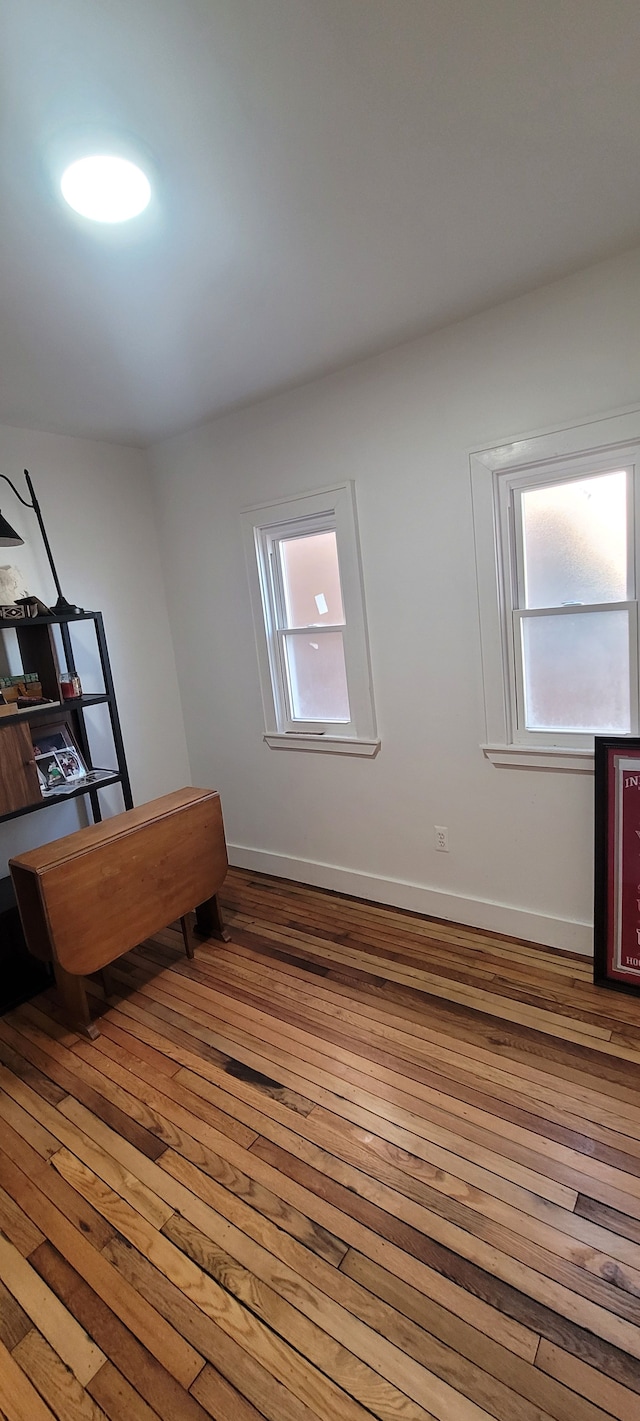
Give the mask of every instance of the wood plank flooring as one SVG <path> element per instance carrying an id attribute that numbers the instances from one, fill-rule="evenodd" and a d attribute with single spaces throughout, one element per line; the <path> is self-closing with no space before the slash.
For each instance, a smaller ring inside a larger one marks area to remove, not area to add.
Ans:
<path id="1" fill-rule="evenodd" d="M 52 992 L 0 1018 L 0 1421 L 207 1421 L 430 1421 L 640 1421 L 640 1001 L 592 987 L 587 960 L 233 869 L 223 895 L 232 941 L 200 943 L 189 963 L 178 930 L 166 930 L 116 964 L 109 1001 L 91 984 L 101 1036 L 92 1044 L 65 1030 Z"/>

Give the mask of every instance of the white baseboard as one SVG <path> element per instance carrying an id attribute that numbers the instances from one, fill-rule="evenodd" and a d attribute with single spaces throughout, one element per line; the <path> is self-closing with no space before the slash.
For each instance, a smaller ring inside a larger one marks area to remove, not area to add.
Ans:
<path id="1" fill-rule="evenodd" d="M 235 866 L 293 880 L 466 925 L 488 930 L 590 957 L 593 949 L 592 924 L 547 916 L 509 905 L 442 891 L 418 884 L 354 871 L 336 866 L 228 843 L 229 861 Z"/>

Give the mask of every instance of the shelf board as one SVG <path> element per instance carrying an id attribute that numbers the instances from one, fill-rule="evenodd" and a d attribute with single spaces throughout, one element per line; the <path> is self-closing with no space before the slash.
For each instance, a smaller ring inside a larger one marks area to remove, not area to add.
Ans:
<path id="1" fill-rule="evenodd" d="M 107 703 L 111 697 L 106 693 L 88 693 L 79 697 L 71 698 L 63 697 L 60 703 L 63 707 L 79 708 L 86 707 Z"/>
<path id="2" fill-rule="evenodd" d="M 6 724 L 11 724 L 19 720 L 34 716 L 38 716 L 47 712 L 59 712 L 62 704 L 62 701 L 52 701 L 47 703 L 30 707 L 22 707 L 8 713 L 3 712 L 0 716 L 0 728 Z"/>
<path id="3" fill-rule="evenodd" d="M 78 613 L 62 615 L 49 614 L 20 619 L 0 619 L 0 630 L 11 629 L 24 629 L 31 626 L 35 627 L 45 625 L 57 625 L 65 623 L 87 620 L 94 620 L 101 614 L 88 610 Z"/>
<path id="4" fill-rule="evenodd" d="M 29 707 L 23 707 L 9 714 L 0 714 L 0 728 L 5 724 L 11 724 L 18 720 L 43 715 L 47 712 L 57 712 L 66 708 L 75 709 L 88 708 L 109 702 L 111 697 L 106 693 L 84 694 L 80 697 L 74 698 L 66 698 L 46 704 Z"/>
<path id="5" fill-rule="evenodd" d="M 98 780 L 94 780 L 89 784 L 80 785 L 75 789 L 64 793 L 49 795 L 34 803 L 0 816 L 0 823 L 38 811 L 53 805 L 59 805 L 122 781 L 122 774 L 118 771 L 104 771 L 104 776 Z"/>

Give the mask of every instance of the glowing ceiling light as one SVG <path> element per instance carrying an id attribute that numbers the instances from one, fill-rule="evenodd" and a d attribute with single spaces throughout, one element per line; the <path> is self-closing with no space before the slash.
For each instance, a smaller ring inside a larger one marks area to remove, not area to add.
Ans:
<path id="1" fill-rule="evenodd" d="M 124 222 L 140 214 L 148 205 L 151 195 L 150 183 L 142 170 L 129 160 L 116 156 L 103 154 L 84 157 L 72 163 L 65 171 L 61 180 L 61 189 L 66 202 L 79 214 L 97 222 L 108 223 Z"/>

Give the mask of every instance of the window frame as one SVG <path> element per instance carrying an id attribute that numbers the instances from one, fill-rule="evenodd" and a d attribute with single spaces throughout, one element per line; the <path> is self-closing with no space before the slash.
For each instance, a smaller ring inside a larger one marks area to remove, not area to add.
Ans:
<path id="1" fill-rule="evenodd" d="M 522 659 L 517 650 L 514 636 L 524 617 L 552 612 L 629 609 L 631 734 L 637 733 L 640 711 L 637 576 L 640 571 L 640 411 L 630 411 L 576 428 L 549 432 L 487 450 L 471 451 L 470 460 L 485 710 L 485 741 L 481 748 L 493 764 L 592 772 L 594 734 L 569 731 L 529 731 L 523 728 L 518 712 L 523 704 Z M 523 599 L 522 521 L 514 515 L 523 489 L 627 469 L 628 595 L 625 601 L 561 609 L 526 609 L 519 604 Z"/>
<path id="2" fill-rule="evenodd" d="M 264 740 L 273 748 L 311 749 L 374 756 L 381 745 L 377 737 L 358 534 L 354 484 L 350 482 L 292 498 L 279 499 L 247 509 L 241 514 L 265 722 Z M 309 633 L 310 628 L 287 628 L 279 544 L 290 537 L 303 536 L 326 531 L 335 531 L 345 624 L 312 626 L 315 634 L 339 630 L 343 639 L 350 712 L 350 721 L 302 721 L 294 719 L 290 711 L 286 654 L 283 644 L 286 636 Z"/>
<path id="3" fill-rule="evenodd" d="M 279 728 L 284 733 L 339 734 L 352 737 L 357 733 L 349 694 L 350 715 L 347 720 L 336 718 L 307 720 L 294 716 L 286 644 L 289 637 L 339 633 L 342 637 L 348 693 L 350 648 L 346 618 L 343 623 L 325 623 L 294 627 L 287 626 L 286 598 L 281 550 L 282 543 L 327 532 L 337 532 L 334 512 L 315 514 L 260 529 L 262 579 L 268 583 L 268 588 L 263 587 L 263 605 L 271 627 L 268 644 L 273 691 Z M 340 568 L 340 556 L 338 550 L 338 564 Z"/>

